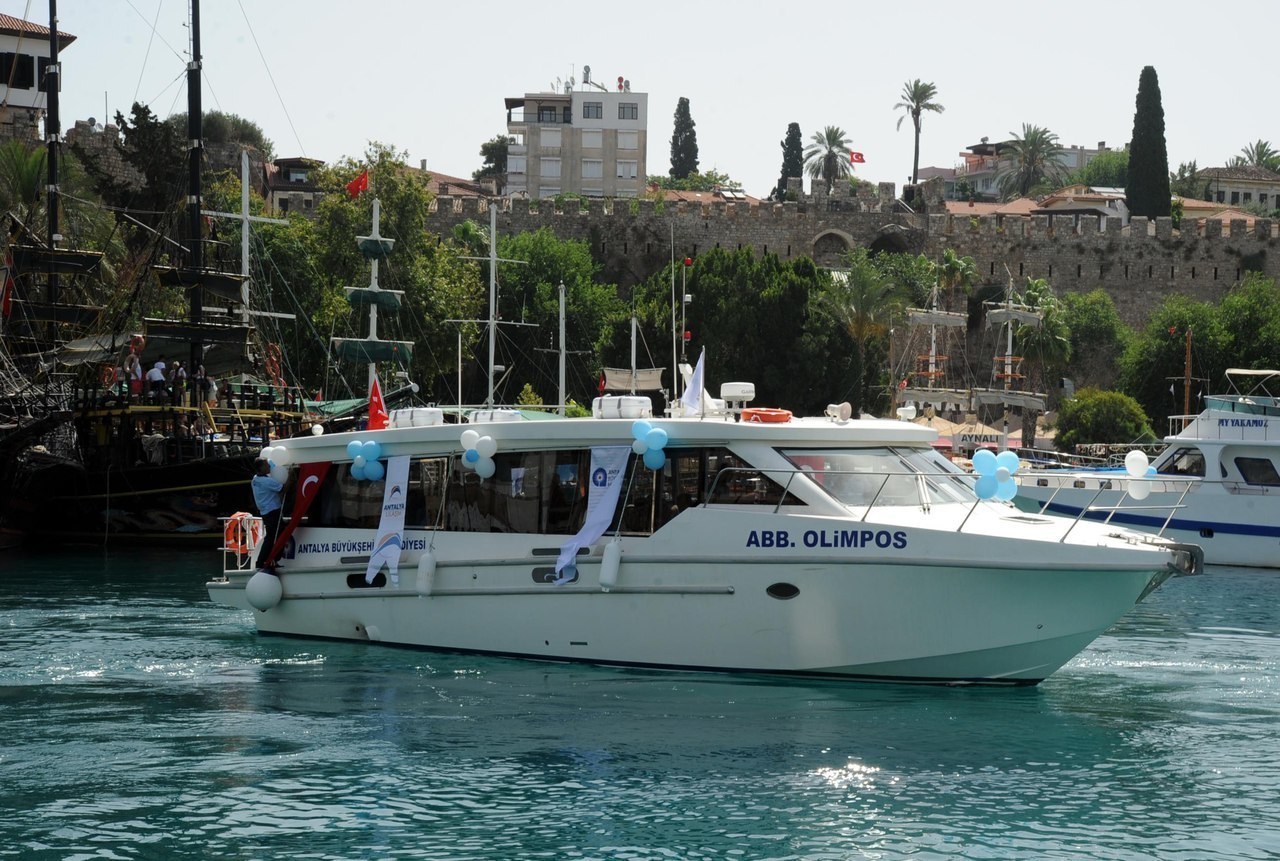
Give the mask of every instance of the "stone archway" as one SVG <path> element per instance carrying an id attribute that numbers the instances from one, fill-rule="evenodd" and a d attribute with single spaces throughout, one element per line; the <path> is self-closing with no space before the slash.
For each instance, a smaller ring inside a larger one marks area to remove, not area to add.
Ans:
<path id="1" fill-rule="evenodd" d="M 834 229 L 828 229 L 817 235 L 813 241 L 813 247 L 812 258 L 818 267 L 831 268 L 837 268 L 843 265 L 843 256 L 853 248 L 855 244 L 851 235 L 843 231 Z"/>
<path id="2" fill-rule="evenodd" d="M 912 253 L 913 237 L 911 232 L 897 224 L 888 224 L 878 230 L 875 237 L 868 247 L 869 253 L 873 255 L 884 253 L 896 253 L 905 254 Z"/>

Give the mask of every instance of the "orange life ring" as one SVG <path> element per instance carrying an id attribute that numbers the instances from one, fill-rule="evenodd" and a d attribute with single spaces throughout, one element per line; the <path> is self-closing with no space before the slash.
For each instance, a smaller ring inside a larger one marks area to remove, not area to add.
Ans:
<path id="1" fill-rule="evenodd" d="M 788 410 L 777 408 L 756 407 L 743 409 L 742 418 L 743 422 L 764 423 L 784 423 L 790 421 L 792 417 L 792 412 Z"/>
<path id="2" fill-rule="evenodd" d="M 103 386 L 113 386 L 116 381 L 116 370 L 114 366 L 110 365 L 102 365 L 100 375 L 100 381 Z"/>
<path id="3" fill-rule="evenodd" d="M 245 555 L 258 546 L 262 537 L 262 520 L 246 512 L 236 512 L 227 519 L 224 529 L 224 549 Z"/>
<path id="4" fill-rule="evenodd" d="M 146 344 L 146 340 L 144 336 L 140 335 L 135 335 L 130 340 L 129 344 L 131 352 L 138 354 L 141 354 L 145 348 Z"/>

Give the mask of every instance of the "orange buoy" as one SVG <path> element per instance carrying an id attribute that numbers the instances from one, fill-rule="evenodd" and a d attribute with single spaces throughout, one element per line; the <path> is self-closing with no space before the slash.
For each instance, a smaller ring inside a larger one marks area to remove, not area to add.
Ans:
<path id="1" fill-rule="evenodd" d="M 792 417 L 792 412 L 786 409 L 762 407 L 744 408 L 741 415 L 744 422 L 763 423 L 784 423 L 790 421 Z"/>

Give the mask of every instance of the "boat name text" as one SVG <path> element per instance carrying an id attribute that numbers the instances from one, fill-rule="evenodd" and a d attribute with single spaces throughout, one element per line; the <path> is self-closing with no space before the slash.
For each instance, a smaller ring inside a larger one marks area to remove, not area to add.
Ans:
<path id="1" fill-rule="evenodd" d="M 867 548 L 872 546 L 883 549 L 906 549 L 907 537 L 905 531 L 874 530 L 866 529 L 860 530 L 823 529 L 805 531 L 800 538 L 806 548 Z M 746 541 L 746 547 L 775 548 L 787 548 L 800 546 L 787 530 L 751 530 Z"/>
<path id="2" fill-rule="evenodd" d="M 1219 427 L 1245 428 L 1267 428 L 1269 423 L 1268 419 L 1258 418 L 1254 419 L 1234 418 L 1223 418 L 1219 420 Z"/>

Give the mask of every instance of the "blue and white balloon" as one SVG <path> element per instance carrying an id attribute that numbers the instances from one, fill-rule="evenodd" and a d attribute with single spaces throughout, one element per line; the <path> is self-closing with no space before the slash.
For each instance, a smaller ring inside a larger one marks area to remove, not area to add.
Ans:
<path id="1" fill-rule="evenodd" d="M 1017 483 L 1013 478 L 1021 463 L 1015 453 L 1006 450 L 997 455 L 986 449 L 976 451 L 972 459 L 974 471 L 979 477 L 975 483 L 975 492 L 980 499 L 990 499 L 994 498 L 1005 501 L 1013 499 L 1017 493 Z"/>
<path id="2" fill-rule="evenodd" d="M 634 453 L 641 456 L 645 465 L 650 469 L 659 470 L 665 465 L 666 459 L 664 449 L 669 439 L 667 431 L 659 427 L 654 427 L 650 422 L 643 420 L 636 420 L 631 427 L 634 440 L 631 447 Z"/>
<path id="3" fill-rule="evenodd" d="M 382 479 L 385 475 L 385 468 L 381 462 L 375 460 L 367 463 L 364 469 L 365 478 L 372 481 L 377 481 Z"/>

